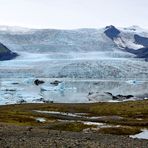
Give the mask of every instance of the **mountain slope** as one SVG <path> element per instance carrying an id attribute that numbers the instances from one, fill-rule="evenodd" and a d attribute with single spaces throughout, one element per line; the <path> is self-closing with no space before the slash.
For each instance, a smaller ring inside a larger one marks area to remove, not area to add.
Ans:
<path id="1" fill-rule="evenodd" d="M 139 30 L 129 28 L 131 29 L 128 30 L 127 28 L 123 30 L 124 29 L 120 30 L 118 29 L 113 26 L 108 26 L 104 32 L 118 47 L 124 51 L 131 53 L 136 55 L 137 58 L 148 58 L 148 32 L 144 32 L 142 29 L 141 32 L 139 28 Z M 136 34 L 140 33 L 139 34 L 139 35 Z"/>

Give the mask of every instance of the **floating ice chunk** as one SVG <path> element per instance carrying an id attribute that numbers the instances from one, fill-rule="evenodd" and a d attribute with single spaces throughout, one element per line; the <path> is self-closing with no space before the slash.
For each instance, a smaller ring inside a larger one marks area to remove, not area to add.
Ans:
<path id="1" fill-rule="evenodd" d="M 12 100 L 13 99 L 13 95 L 11 94 L 4 94 L 3 97 L 5 99 Z"/>
<path id="2" fill-rule="evenodd" d="M 127 83 L 135 85 L 142 84 L 142 81 L 132 80 L 128 80 L 130 81 L 126 81 Z"/>
<path id="3" fill-rule="evenodd" d="M 28 78 L 24 80 L 23 83 L 26 84 L 33 84 L 34 80 L 33 78 L 29 78 L 28 80 Z"/>
<path id="4" fill-rule="evenodd" d="M 134 80 L 128 80 L 130 81 L 125 81 L 130 84 L 135 84 L 137 82 Z"/>
<path id="5" fill-rule="evenodd" d="M 76 90 L 76 87 L 65 87 L 64 83 L 60 83 L 56 86 L 51 85 L 47 86 L 43 86 L 41 87 L 41 91 L 57 91 L 70 90 Z"/>
<path id="6" fill-rule="evenodd" d="M 8 92 L 17 91 L 22 91 L 24 89 L 19 87 L 15 86 L 17 87 L 13 87 L 9 86 L 11 87 L 1 87 L 0 90 L 3 91 L 10 91 Z"/>
<path id="7" fill-rule="evenodd" d="M 101 101 L 108 100 L 112 100 L 112 96 L 106 93 L 102 92 L 89 92 L 88 96 L 86 97 L 90 100 L 88 101 L 96 100 L 97 102 L 97 100 Z"/>

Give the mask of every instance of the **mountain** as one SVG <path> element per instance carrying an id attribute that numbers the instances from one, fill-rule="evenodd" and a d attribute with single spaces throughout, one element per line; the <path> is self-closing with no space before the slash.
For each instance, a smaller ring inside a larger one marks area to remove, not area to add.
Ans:
<path id="1" fill-rule="evenodd" d="M 121 55 L 122 52 L 123 57 L 126 56 L 142 58 L 148 58 L 147 54 L 148 40 L 148 30 L 145 30 L 136 26 L 134 26 L 127 28 L 115 28 L 117 27 L 111 25 L 104 28 L 98 29 L 81 29 L 69 30 L 47 29 L 30 29 L 18 27 L 13 27 L 1 26 L 0 29 L 0 41 L 6 45 L 13 50 L 17 51 L 38 52 L 36 53 L 59 52 L 63 53 L 70 52 L 95 52 L 93 51 L 102 52 L 109 52 L 110 54 L 114 53 L 119 54 Z M 138 50 L 140 51 L 135 51 Z"/>
<path id="2" fill-rule="evenodd" d="M 7 47 L 0 43 L 0 61 L 13 59 L 14 58 L 18 55 L 17 54 L 9 50 Z"/>
<path id="3" fill-rule="evenodd" d="M 140 28 L 137 30 L 133 28 L 132 29 L 130 28 L 131 29 L 125 28 L 126 29 L 119 31 L 121 30 L 119 30 L 113 26 L 108 26 L 104 32 L 119 48 L 125 51 L 136 55 L 137 58 L 148 58 L 148 32 L 141 30 L 140 29 Z M 136 34 L 140 33 L 139 34 L 139 35 Z"/>

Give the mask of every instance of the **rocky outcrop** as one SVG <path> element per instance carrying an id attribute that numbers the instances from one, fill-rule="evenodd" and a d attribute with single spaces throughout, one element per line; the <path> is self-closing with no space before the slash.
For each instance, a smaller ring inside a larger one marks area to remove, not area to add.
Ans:
<path id="1" fill-rule="evenodd" d="M 136 50 L 128 48 L 125 48 L 126 51 L 136 55 L 137 58 L 143 58 L 147 59 L 148 57 L 148 48 L 146 47 L 142 48 Z"/>
<path id="2" fill-rule="evenodd" d="M 5 46 L 4 45 L 0 43 L 0 61 L 6 60 L 10 60 L 18 56 L 18 54 L 11 51 Z"/>
<path id="3" fill-rule="evenodd" d="M 118 38 L 117 37 L 120 33 L 120 31 L 118 29 L 111 25 L 112 26 L 108 26 L 104 29 L 106 29 L 104 32 L 106 35 L 107 36 L 111 39 L 113 40 L 114 38 Z"/>
<path id="4" fill-rule="evenodd" d="M 148 48 L 141 48 L 143 49 L 139 49 L 139 54 L 136 56 L 139 58 L 148 58 Z"/>
<path id="5" fill-rule="evenodd" d="M 140 36 L 136 34 L 135 36 L 134 34 L 135 43 L 143 45 L 144 47 L 148 47 L 148 38 Z"/>

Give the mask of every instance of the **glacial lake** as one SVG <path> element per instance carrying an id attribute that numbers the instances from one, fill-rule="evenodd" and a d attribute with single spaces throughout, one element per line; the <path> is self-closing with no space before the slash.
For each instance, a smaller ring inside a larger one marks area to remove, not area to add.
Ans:
<path id="1" fill-rule="evenodd" d="M 113 94 L 114 95 L 132 95 L 138 98 L 148 98 L 148 81 L 142 80 L 137 80 L 139 81 L 133 80 L 94 80 L 90 79 L 84 80 L 86 79 L 69 79 L 43 78 L 39 78 L 37 79 L 42 80 L 46 83 L 36 86 L 33 81 L 37 78 L 0 78 L 0 103 L 1 105 L 8 104 L 13 104 L 19 102 L 20 100 L 24 100 L 28 103 L 34 103 L 39 102 L 37 103 L 42 103 L 42 97 L 45 100 L 51 101 L 57 103 L 83 103 L 100 102 L 104 102 L 113 101 L 111 97 L 105 94 L 104 92 L 109 92 Z M 57 86 L 50 84 L 50 83 L 55 81 L 56 80 L 62 81 Z"/>

